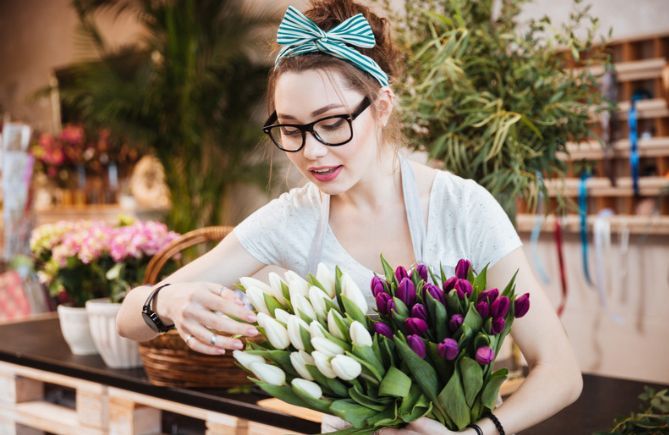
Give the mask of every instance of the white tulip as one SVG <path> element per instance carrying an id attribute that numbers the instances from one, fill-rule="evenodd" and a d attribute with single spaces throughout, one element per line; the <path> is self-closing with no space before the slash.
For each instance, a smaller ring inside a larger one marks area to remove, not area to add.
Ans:
<path id="1" fill-rule="evenodd" d="M 248 277 L 243 277 L 239 279 L 244 288 L 253 287 L 258 288 L 263 291 L 271 294 L 271 289 L 269 285 L 264 282 L 254 278 Z"/>
<path id="2" fill-rule="evenodd" d="M 343 340 L 347 340 L 345 332 L 341 330 L 335 318 L 338 317 L 340 321 L 345 324 L 344 320 L 341 316 L 335 309 L 331 309 L 328 313 L 327 318 L 328 331 L 334 336 L 338 338 Z"/>
<path id="3" fill-rule="evenodd" d="M 342 276 L 342 295 L 345 296 L 359 308 L 363 314 L 367 314 L 368 307 L 366 299 L 357 285 L 353 280 L 348 274 L 344 273 Z"/>
<path id="4" fill-rule="evenodd" d="M 314 351 L 311 355 L 313 358 L 316 366 L 319 371 L 323 375 L 328 378 L 333 379 L 337 377 L 336 373 L 333 370 L 329 360 L 330 358 L 324 354 L 318 351 Z"/>
<path id="5" fill-rule="evenodd" d="M 362 368 L 360 363 L 354 359 L 350 357 L 343 355 L 337 355 L 330 361 L 332 368 L 335 373 L 340 379 L 348 381 L 352 380 L 356 378 L 361 374 Z"/>
<path id="6" fill-rule="evenodd" d="M 295 294 L 294 298 L 291 294 L 291 302 L 293 306 L 294 311 L 297 315 L 301 314 L 307 318 L 312 320 L 317 317 L 311 304 L 304 296 Z"/>
<path id="7" fill-rule="evenodd" d="M 287 332 L 291 343 L 296 349 L 300 350 L 304 350 L 305 346 L 302 340 L 301 331 L 300 327 L 304 327 L 307 331 L 309 328 L 308 324 L 301 319 L 295 315 L 290 315 L 287 322 Z"/>
<path id="8" fill-rule="evenodd" d="M 288 318 L 293 315 L 284 310 L 280 308 L 276 308 L 278 309 L 275 309 L 274 314 L 275 319 L 279 321 L 284 324 L 287 324 Z"/>
<path id="9" fill-rule="evenodd" d="M 312 398 L 317 400 L 321 398 L 323 393 L 319 385 L 315 383 L 310 380 L 298 378 L 294 378 L 291 382 L 291 385 L 295 388 L 299 389 L 305 393 Z"/>
<path id="10" fill-rule="evenodd" d="M 317 272 L 316 276 L 317 280 L 321 283 L 330 297 L 333 298 L 335 297 L 335 271 L 329 268 L 323 263 L 319 263 L 317 268 Z"/>
<path id="11" fill-rule="evenodd" d="M 282 305 L 286 303 L 286 299 L 283 293 L 282 286 L 283 282 L 278 274 L 274 272 L 270 272 L 268 275 L 268 279 L 270 284 L 270 288 L 271 290 L 270 294 L 276 298 L 278 302 L 282 304 Z"/>
<path id="12" fill-rule="evenodd" d="M 290 290 L 297 292 L 303 296 L 307 297 L 309 287 L 309 283 L 293 271 L 287 271 L 284 275 L 288 284 Z M 291 301 L 292 299 L 292 292 L 291 294 Z"/>
<path id="13" fill-rule="evenodd" d="M 298 373 L 301 377 L 310 380 L 314 380 L 310 373 L 306 366 L 307 364 L 311 365 L 315 365 L 313 357 L 307 353 L 303 351 L 296 352 L 292 352 L 290 355 L 290 360 L 293 367 Z"/>
<path id="14" fill-rule="evenodd" d="M 265 363 L 266 361 L 262 356 L 258 355 L 251 354 L 247 352 L 239 350 L 234 350 L 233 355 L 234 359 L 238 362 L 245 368 L 249 370 L 252 363 Z"/>
<path id="15" fill-rule="evenodd" d="M 261 313 L 270 314 L 264 299 L 264 292 L 260 288 L 253 286 L 245 286 L 246 292 L 247 297 L 249 301 L 255 309 L 257 313 Z"/>
<path id="16" fill-rule="evenodd" d="M 286 375 L 283 370 L 278 367 L 269 364 L 263 363 L 254 363 L 250 365 L 250 369 L 259 380 L 270 384 L 280 386 L 285 384 Z"/>
<path id="17" fill-rule="evenodd" d="M 290 344 L 290 342 L 286 328 L 276 320 L 270 316 L 264 313 L 257 313 L 257 321 L 260 326 L 264 328 L 266 337 L 267 337 L 271 345 L 276 349 L 286 349 Z"/>
<path id="18" fill-rule="evenodd" d="M 318 351 L 329 357 L 344 353 L 344 349 L 337 344 L 325 338 L 317 337 L 312 338 L 312 346 Z"/>
<path id="19" fill-rule="evenodd" d="M 317 321 L 315 320 L 310 323 L 309 328 L 310 334 L 312 338 L 318 337 L 325 338 L 325 331 L 324 327 Z"/>
<path id="20" fill-rule="evenodd" d="M 361 323 L 357 321 L 353 321 L 350 327 L 350 334 L 351 340 L 354 345 L 361 346 L 372 346 L 373 341 L 371 336 L 369 332 L 365 326 Z"/>
<path id="21" fill-rule="evenodd" d="M 315 286 L 311 286 L 309 290 L 309 300 L 316 314 L 320 317 L 325 317 L 327 308 L 326 300 L 330 300 L 324 291 Z"/>

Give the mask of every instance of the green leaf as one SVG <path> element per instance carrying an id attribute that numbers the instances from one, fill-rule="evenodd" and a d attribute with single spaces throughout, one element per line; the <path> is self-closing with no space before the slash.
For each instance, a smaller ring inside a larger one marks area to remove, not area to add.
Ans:
<path id="1" fill-rule="evenodd" d="M 278 386 L 266 383 L 258 380 L 254 378 L 249 378 L 257 385 L 268 394 L 290 404 L 294 405 L 313 409 L 310 405 L 297 395 L 293 391 L 289 385 Z"/>
<path id="2" fill-rule="evenodd" d="M 397 350 L 400 356 L 409 369 L 414 379 L 428 399 L 435 400 L 437 396 L 438 381 L 437 374 L 432 366 L 413 352 L 399 332 L 394 338 L 394 342 Z"/>
<path id="3" fill-rule="evenodd" d="M 306 403 L 307 403 L 309 408 L 317 410 L 323 412 L 328 413 L 330 412 L 329 408 L 332 401 L 323 398 L 317 399 L 311 396 L 304 390 L 294 385 L 291 385 L 291 388 L 294 394 L 296 395 Z"/>
<path id="4" fill-rule="evenodd" d="M 294 377 L 298 376 L 297 372 L 294 369 L 290 360 L 290 351 L 282 350 L 249 349 L 249 343 L 247 343 L 247 348 L 246 352 L 250 354 L 259 355 L 271 361 L 277 365 L 281 368 L 287 373 Z"/>
<path id="5" fill-rule="evenodd" d="M 278 308 L 284 308 L 278 301 L 275 297 L 270 295 L 266 293 L 263 293 L 264 299 L 268 309 L 271 316 L 274 317 L 274 311 Z"/>
<path id="6" fill-rule="evenodd" d="M 445 306 L 438 301 L 435 301 L 435 311 L 436 335 L 436 339 L 440 342 L 447 337 L 448 331 L 448 327 L 447 314 Z M 432 295 L 428 297 L 432 299 Z"/>
<path id="7" fill-rule="evenodd" d="M 440 381 L 440 385 L 436 388 L 441 388 L 447 379 L 449 379 L 452 374 L 453 370 L 453 361 L 448 361 L 441 357 L 438 352 L 438 344 L 433 342 L 427 342 L 427 353 L 433 366 L 436 368 Z"/>
<path id="8" fill-rule="evenodd" d="M 481 329 L 483 321 L 480 315 L 476 309 L 474 304 L 472 302 L 469 306 L 467 313 L 464 318 L 463 324 L 468 326 L 474 333 L 478 332 Z"/>
<path id="9" fill-rule="evenodd" d="M 350 399 L 344 399 L 333 401 L 329 409 L 333 414 L 349 422 L 354 428 L 359 429 L 364 427 L 366 420 L 374 416 L 377 411 L 359 404 Z"/>
<path id="10" fill-rule="evenodd" d="M 381 380 L 384 375 L 385 371 L 385 367 L 383 363 L 374 350 L 372 346 L 362 346 L 352 345 L 352 349 L 351 353 L 359 358 L 363 360 L 373 368 L 375 373 L 378 373 L 379 377 L 378 379 Z"/>
<path id="11" fill-rule="evenodd" d="M 385 278 L 388 283 L 393 283 L 395 280 L 394 272 L 392 268 L 382 255 L 380 256 L 382 265 L 384 272 Z"/>
<path id="12" fill-rule="evenodd" d="M 515 281 L 519 270 L 517 269 L 516 271 L 502 293 L 502 295 L 509 297 L 511 299 L 513 295 L 515 288 Z"/>
<path id="13" fill-rule="evenodd" d="M 499 392 L 500 387 L 506 378 L 508 371 L 505 367 L 493 373 L 487 382 L 483 390 L 481 397 L 481 401 L 484 406 L 489 409 L 493 410 L 495 406 Z"/>
<path id="14" fill-rule="evenodd" d="M 314 349 L 311 343 L 311 336 L 309 331 L 302 326 L 300 325 L 299 327 L 300 337 L 303 344 L 305 348 L 304 350 L 308 353 L 310 353 L 314 351 Z"/>
<path id="15" fill-rule="evenodd" d="M 409 316 L 409 311 L 407 307 L 402 300 L 396 297 L 392 297 L 395 304 L 395 308 L 394 311 L 400 319 L 404 320 L 405 319 Z"/>
<path id="16" fill-rule="evenodd" d="M 486 265 L 480 273 L 474 278 L 472 286 L 474 291 L 473 290 L 472 300 L 477 300 L 478 296 L 482 291 L 486 289 L 487 281 L 487 272 L 488 266 Z"/>
<path id="17" fill-rule="evenodd" d="M 365 374 L 365 370 L 371 374 L 371 378 L 368 378 L 368 382 L 370 382 L 377 385 L 383 378 L 383 371 L 379 371 L 374 364 L 367 360 L 359 357 L 353 353 L 347 350 L 346 355 L 354 359 L 360 363 L 363 369 L 363 374 Z"/>
<path id="18" fill-rule="evenodd" d="M 332 379 L 325 377 L 314 365 L 306 364 L 307 369 L 314 379 L 324 390 L 329 391 L 332 395 L 337 397 L 344 398 L 348 397 L 348 387 L 342 382 L 336 379 Z"/>
<path id="19" fill-rule="evenodd" d="M 350 299 L 343 295 L 341 295 L 341 299 L 343 303 L 345 312 L 350 318 L 359 322 L 363 325 L 367 327 L 367 319 L 365 315 L 356 304 L 351 301 Z"/>
<path id="20" fill-rule="evenodd" d="M 391 401 L 387 399 L 375 399 L 363 393 L 360 388 L 359 385 L 360 384 L 352 386 L 348 391 L 350 398 L 361 405 L 375 410 L 379 412 L 383 411 Z"/>
<path id="21" fill-rule="evenodd" d="M 379 395 L 384 396 L 391 396 L 401 398 L 406 397 L 412 385 L 411 378 L 395 367 L 391 366 L 386 373 L 379 388 Z"/>
<path id="22" fill-rule="evenodd" d="M 483 371 L 480 365 L 474 360 L 466 356 L 463 356 L 459 363 L 460 372 L 462 376 L 462 380 L 467 406 L 472 407 L 477 396 L 483 384 Z"/>
<path id="23" fill-rule="evenodd" d="M 459 431 L 463 429 L 470 423 L 470 410 L 465 400 L 464 393 L 458 368 L 456 367 L 455 371 L 444 388 L 439 394 L 437 399 L 442 409 L 444 409 Z"/>

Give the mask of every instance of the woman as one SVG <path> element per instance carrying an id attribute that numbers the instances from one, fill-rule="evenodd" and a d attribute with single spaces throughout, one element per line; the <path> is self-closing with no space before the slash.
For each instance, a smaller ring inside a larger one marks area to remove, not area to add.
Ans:
<path id="1" fill-rule="evenodd" d="M 209 354 L 221 354 L 230 349 L 240 349 L 243 343 L 233 335 L 253 336 L 259 332 L 248 323 L 256 319 L 231 288 L 242 276 L 251 276 L 269 263 L 304 274 L 314 271 L 319 262 L 344 268 L 374 304 L 368 285 L 374 273 L 381 275 L 380 252 L 393 265 L 409 265 L 422 261 L 435 269 L 442 263 L 450 276 L 458 259 L 468 257 L 477 271 L 489 263 L 488 287 L 503 287 L 518 268 L 517 287 L 531 294 L 532 308 L 526 316 L 513 324 L 511 334 L 529 363 L 530 373 L 523 386 L 495 411 L 498 423 L 486 417 L 461 433 L 497 434 L 502 425 L 507 434 L 517 432 L 546 419 L 579 397 L 583 381 L 572 350 L 555 312 L 532 273 L 519 238 L 506 214 L 488 191 L 475 182 L 406 159 L 398 155 L 398 123 L 394 116 L 395 97 L 389 83 L 395 76 L 397 56 L 389 37 L 387 22 L 353 1 L 314 1 L 305 15 L 290 7 L 279 28 L 278 42 L 283 45 L 269 79 L 270 116 L 263 129 L 310 183 L 281 195 L 248 217 L 213 250 L 179 270 L 154 287 L 137 287 L 126 298 L 116 321 L 120 335 L 140 341 L 151 339 L 171 323 L 192 349 Z M 425 417 L 400 430 L 384 429 L 383 434 L 400 433 L 448 434 L 453 432 Z M 142 307 L 148 302 L 149 310 L 142 318 Z M 222 335 L 211 334 L 210 329 L 226 333 Z M 324 426 L 333 424 L 330 417 Z"/>

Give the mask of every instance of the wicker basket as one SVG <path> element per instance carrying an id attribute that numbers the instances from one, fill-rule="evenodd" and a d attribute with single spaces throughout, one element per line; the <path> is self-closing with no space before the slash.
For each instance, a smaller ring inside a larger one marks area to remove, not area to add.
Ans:
<path id="1" fill-rule="evenodd" d="M 235 365 L 231 352 L 221 355 L 208 355 L 191 350 L 177 332 L 173 330 L 139 345 L 140 353 L 145 370 L 152 384 L 161 386 L 201 388 L 229 388 L 249 383 L 245 373 Z M 185 234 L 172 242 L 152 258 L 146 269 L 145 281 L 148 285 L 155 283 L 161 270 L 170 259 L 184 250 L 201 243 L 220 241 L 231 231 L 232 227 L 205 227 Z"/>

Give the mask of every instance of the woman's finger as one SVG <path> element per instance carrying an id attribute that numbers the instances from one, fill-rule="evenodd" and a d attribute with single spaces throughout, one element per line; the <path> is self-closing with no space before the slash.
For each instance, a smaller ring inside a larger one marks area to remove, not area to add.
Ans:
<path id="1" fill-rule="evenodd" d="M 192 334 L 191 334 L 187 328 L 181 327 L 178 331 L 180 336 L 184 340 L 188 347 L 195 351 L 205 354 L 214 355 L 220 355 L 225 353 L 225 349 L 220 349 L 214 346 L 208 345 L 203 343 L 199 340 Z"/>
<path id="2" fill-rule="evenodd" d="M 220 312 L 244 321 L 255 322 L 256 320 L 256 316 L 254 312 L 245 306 L 235 294 L 235 293 L 227 289 L 224 289 L 221 296 L 217 296 L 214 291 L 202 292 L 194 295 L 194 301 L 199 303 L 208 310 L 216 312 Z"/>
<path id="3" fill-rule="evenodd" d="M 254 336 L 258 334 L 258 330 L 254 326 L 232 319 L 224 314 L 219 312 L 214 313 L 205 310 L 202 314 L 202 324 L 208 328 L 223 333 L 231 335 L 237 335 Z"/>
<path id="4" fill-rule="evenodd" d="M 242 349 L 244 346 L 241 340 L 223 336 L 209 330 L 197 321 L 190 320 L 185 322 L 185 329 L 197 339 L 201 343 L 205 345 L 219 350 L 219 354 L 227 349 Z"/>

